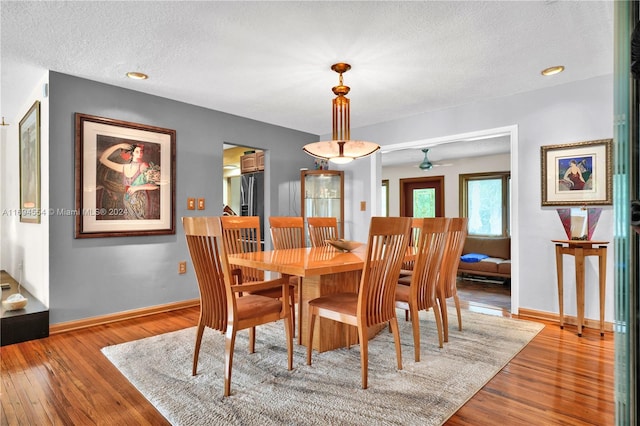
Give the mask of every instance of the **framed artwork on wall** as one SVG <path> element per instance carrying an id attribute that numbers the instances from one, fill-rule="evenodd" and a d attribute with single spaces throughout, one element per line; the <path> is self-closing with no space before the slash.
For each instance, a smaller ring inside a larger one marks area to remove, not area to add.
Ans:
<path id="1" fill-rule="evenodd" d="M 558 145 L 541 146 L 541 170 L 542 206 L 559 206 L 612 205 L 612 139 L 605 139 Z"/>
<path id="2" fill-rule="evenodd" d="M 20 179 L 20 221 L 28 223 L 40 223 L 41 210 L 40 199 L 40 181 L 41 177 L 40 172 L 40 102 L 36 101 L 19 123 L 19 157 Z"/>
<path id="3" fill-rule="evenodd" d="M 75 238 L 84 238 L 175 234 L 176 138 L 175 130 L 77 113 L 75 117 L 75 178 L 76 196 L 75 215 Z"/>

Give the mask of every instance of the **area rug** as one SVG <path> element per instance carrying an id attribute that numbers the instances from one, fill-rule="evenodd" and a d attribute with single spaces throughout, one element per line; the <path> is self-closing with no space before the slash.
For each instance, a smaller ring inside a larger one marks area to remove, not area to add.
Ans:
<path id="1" fill-rule="evenodd" d="M 195 337 L 195 327 L 113 346 L 102 348 L 102 352 L 141 393 L 174 425 L 441 425 L 478 391 L 516 355 L 544 326 L 538 323 L 463 311 L 463 331 L 457 331 L 455 309 L 451 309 L 449 342 L 439 349 L 432 312 L 421 314 L 421 362 L 414 362 L 411 322 L 405 322 L 403 311 L 399 318 L 402 346 L 403 370 L 397 371 L 392 334 L 385 329 L 369 342 L 369 389 L 361 389 L 360 360 L 359 346 L 320 353 L 314 352 L 311 366 L 306 366 L 306 347 L 294 345 L 294 370 L 286 370 L 287 356 L 282 322 L 257 327 L 256 353 L 248 354 L 248 334 L 246 330 L 237 335 L 230 397 L 223 398 L 224 362 L 224 336 L 207 328 L 204 334 L 197 375 L 190 375 Z"/>

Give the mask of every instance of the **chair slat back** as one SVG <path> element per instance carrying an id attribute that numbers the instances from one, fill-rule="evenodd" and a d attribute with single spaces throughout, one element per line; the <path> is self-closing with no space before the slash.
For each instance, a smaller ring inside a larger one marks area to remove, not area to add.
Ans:
<path id="1" fill-rule="evenodd" d="M 449 228 L 447 235 L 447 241 L 443 255 L 441 272 L 439 279 L 439 285 L 446 298 L 452 297 L 456 290 L 457 271 L 467 234 L 467 230 L 468 218 L 451 218 Z"/>
<path id="2" fill-rule="evenodd" d="M 200 312 L 201 322 L 207 326 L 218 331 L 225 332 L 227 328 L 229 308 L 235 313 L 235 301 L 232 295 L 229 281 L 225 279 L 225 272 L 228 268 L 221 239 L 222 235 L 219 217 L 183 217 L 182 221 L 185 233 L 187 244 L 197 280 L 200 294 Z"/>
<path id="3" fill-rule="evenodd" d="M 273 248 L 277 250 L 284 249 L 301 248 L 305 248 L 304 239 L 304 225 L 302 217 L 270 217 L 270 231 L 272 239 Z"/>
<path id="4" fill-rule="evenodd" d="M 257 216 L 224 216 L 220 218 L 222 226 L 223 239 L 226 252 L 230 254 L 245 253 L 262 251 L 260 227 L 260 218 Z M 264 271 L 255 268 L 240 266 L 239 268 L 242 273 L 242 282 L 264 281 Z"/>
<path id="5" fill-rule="evenodd" d="M 327 245 L 326 240 L 330 240 L 339 238 L 337 224 L 337 218 L 333 217 L 310 217 L 307 219 L 308 223 L 308 228 L 311 245 L 313 247 L 321 247 Z"/>
<path id="6" fill-rule="evenodd" d="M 395 292 L 402 263 L 407 251 L 410 235 L 411 218 L 403 217 L 372 217 L 370 224 L 367 251 L 361 279 L 358 297 L 358 321 L 361 321 L 363 326 L 368 327 L 378 324 L 388 322 L 391 318 L 395 318 Z"/>
<path id="7" fill-rule="evenodd" d="M 424 222 L 424 218 L 412 218 L 411 230 L 410 237 L 409 245 L 413 247 L 417 247 L 419 240 L 420 235 L 420 231 Z M 402 269 L 409 270 L 413 270 L 414 268 L 415 260 L 412 260 L 403 262 Z"/>
<path id="8" fill-rule="evenodd" d="M 422 220 L 422 224 L 419 230 L 419 237 L 416 246 L 417 253 L 410 285 L 411 299 L 417 301 L 417 306 L 418 310 L 425 310 L 431 307 L 436 307 L 436 291 L 438 287 L 438 278 L 442 265 L 443 255 L 447 241 L 450 218 L 426 218 Z"/>

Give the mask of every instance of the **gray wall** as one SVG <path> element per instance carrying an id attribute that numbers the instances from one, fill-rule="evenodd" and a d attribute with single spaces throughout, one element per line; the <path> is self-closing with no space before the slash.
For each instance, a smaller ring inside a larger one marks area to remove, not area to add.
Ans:
<path id="1" fill-rule="evenodd" d="M 299 168 L 313 166 L 313 160 L 301 150 L 303 144 L 318 140 L 318 136 L 300 132 L 171 100 L 94 82 L 51 71 L 49 85 L 50 117 L 50 142 L 49 207 L 74 209 L 75 203 L 74 174 L 74 116 L 76 112 L 174 129 L 176 136 L 176 235 L 159 236 L 74 239 L 74 218 L 70 216 L 54 216 L 50 218 L 49 253 L 50 257 L 49 284 L 50 315 L 52 324 L 196 298 L 198 292 L 179 218 L 186 215 L 220 215 L 222 206 L 222 155 L 224 142 L 266 149 L 266 187 L 273 188 L 265 205 L 265 215 L 289 215 L 299 195 L 293 193 L 299 179 Z M 206 211 L 186 211 L 186 197 L 206 197 Z M 177 275 L 178 260 L 188 260 L 188 274 Z"/>

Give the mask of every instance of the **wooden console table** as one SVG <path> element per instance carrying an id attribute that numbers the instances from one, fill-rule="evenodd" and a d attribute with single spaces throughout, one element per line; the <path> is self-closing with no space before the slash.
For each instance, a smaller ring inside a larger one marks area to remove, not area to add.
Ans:
<path id="1" fill-rule="evenodd" d="M 563 300 L 563 255 L 565 254 L 574 256 L 575 260 L 576 288 L 577 310 L 577 330 L 578 336 L 582 336 L 582 330 L 584 318 L 585 288 L 585 256 L 598 256 L 599 260 L 599 291 L 600 313 L 600 330 L 601 336 L 604 335 L 604 310 L 606 279 L 606 263 L 607 247 L 608 241 L 568 240 L 551 240 L 555 243 L 556 251 L 557 281 L 558 286 L 559 308 L 559 315 L 560 327 L 564 329 Z"/>

